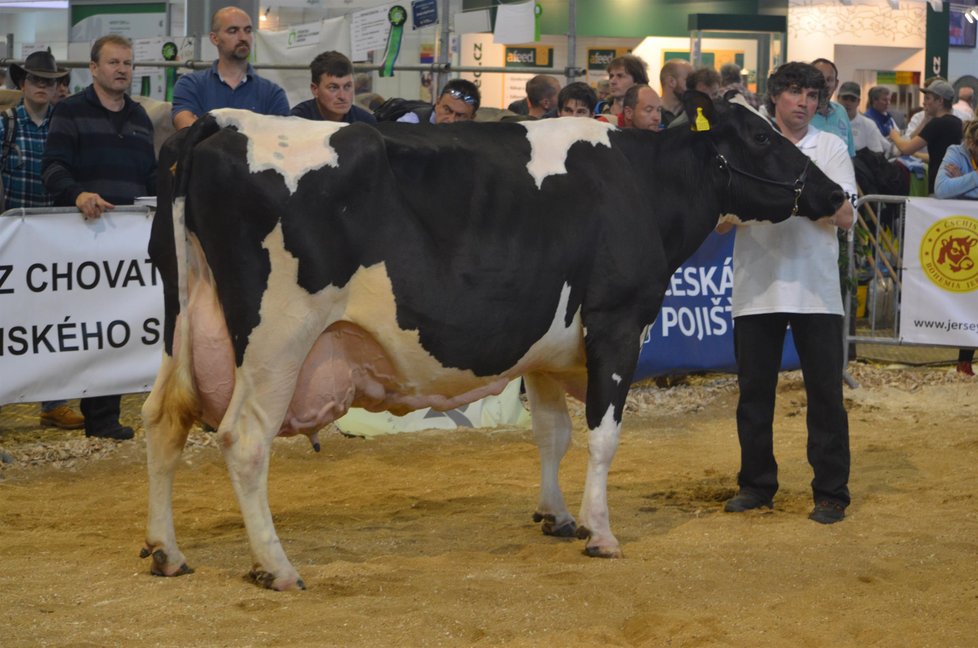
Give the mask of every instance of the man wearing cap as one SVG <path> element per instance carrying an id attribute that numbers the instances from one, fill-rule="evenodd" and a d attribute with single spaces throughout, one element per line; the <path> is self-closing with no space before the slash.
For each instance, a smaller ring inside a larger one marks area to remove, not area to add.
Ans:
<path id="1" fill-rule="evenodd" d="M 928 192 L 933 193 L 935 180 L 948 146 L 962 143 L 963 122 L 951 112 L 955 93 L 948 81 L 938 80 L 919 90 L 924 94 L 923 106 L 927 121 L 919 133 L 908 139 L 902 138 L 896 128 L 890 131 L 889 138 L 903 155 L 912 155 L 926 146 L 928 150 Z"/>
<path id="2" fill-rule="evenodd" d="M 865 148 L 877 153 L 881 153 L 889 157 L 894 157 L 899 155 L 892 143 L 882 135 L 874 122 L 857 111 L 861 100 L 861 89 L 858 83 L 849 81 L 842 84 L 839 89 L 838 96 L 839 101 L 847 113 L 853 135 L 854 149 L 858 151 Z"/>
<path id="3" fill-rule="evenodd" d="M 53 107 L 52 103 L 59 79 L 68 75 L 68 70 L 59 69 L 52 54 L 45 51 L 37 51 L 28 56 L 23 65 L 11 64 L 10 75 L 15 87 L 22 91 L 22 99 L 12 110 L 12 119 L 0 119 L 0 142 L 4 142 L 2 153 L 2 181 L 4 209 L 47 207 L 54 205 L 54 201 L 45 188 L 41 178 L 41 165 Z M 82 428 L 85 419 L 66 405 L 66 400 L 41 402 L 41 426 L 68 429 Z M 8 128 L 14 132 L 8 148 Z"/>

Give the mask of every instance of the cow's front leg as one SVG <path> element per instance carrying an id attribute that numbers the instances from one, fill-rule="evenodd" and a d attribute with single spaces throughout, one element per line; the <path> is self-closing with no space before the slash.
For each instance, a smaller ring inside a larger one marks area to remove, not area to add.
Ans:
<path id="1" fill-rule="evenodd" d="M 524 377 L 529 400 L 533 431 L 540 455 L 541 483 L 538 506 L 533 518 L 535 522 L 542 522 L 543 534 L 561 537 L 574 537 L 577 532 L 576 522 L 566 506 L 559 484 L 559 465 L 569 447 L 571 438 L 571 423 L 562 386 L 551 377 L 540 374 L 531 374 Z"/>
<path id="2" fill-rule="evenodd" d="M 238 381 L 228 410 L 218 431 L 218 443 L 222 449 L 246 527 L 254 562 L 249 578 L 260 586 L 276 590 L 305 589 L 303 582 L 285 554 L 275 530 L 268 502 L 268 473 L 271 444 L 279 427 L 278 423 L 284 415 L 284 407 L 263 408 L 261 404 L 265 399 L 244 388 L 239 388 L 244 383 L 239 372 Z M 271 398 L 270 403 L 289 402 L 285 398 Z"/>
<path id="3" fill-rule="evenodd" d="M 194 414 L 195 404 L 186 372 L 179 370 L 172 356 L 164 355 L 154 386 L 142 409 L 147 451 L 147 466 L 149 486 L 148 517 L 145 545 L 139 554 L 143 558 L 152 557 L 151 573 L 158 576 L 177 576 L 192 573 L 176 541 L 173 521 L 172 492 L 174 473 L 187 438 Z"/>
<path id="4" fill-rule="evenodd" d="M 611 530 L 607 494 L 607 482 L 611 464 L 618 446 L 624 405 L 637 362 L 639 337 L 637 330 L 633 335 L 618 322 L 612 322 L 608 327 L 587 323 L 586 347 L 588 382 L 586 408 L 589 458 L 585 485 L 579 518 L 579 536 L 587 538 L 585 553 L 591 556 L 613 558 L 622 557 L 619 543 Z"/>

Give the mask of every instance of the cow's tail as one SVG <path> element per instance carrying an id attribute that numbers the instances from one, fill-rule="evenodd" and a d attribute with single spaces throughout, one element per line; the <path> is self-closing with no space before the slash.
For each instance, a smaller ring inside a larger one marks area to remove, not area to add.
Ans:
<path id="1" fill-rule="evenodd" d="M 200 416 L 200 405 L 193 374 L 193 348 L 189 312 L 191 273 L 200 272 L 193 267 L 203 261 L 196 256 L 188 235 L 193 223 L 188 197 L 194 148 L 202 141 L 218 130 L 219 126 L 208 114 L 188 129 L 179 132 L 166 143 L 160 155 L 159 195 L 163 200 L 158 206 L 149 252 L 163 276 L 165 309 L 164 340 L 166 355 L 154 391 L 159 390 L 163 406 L 152 412 L 148 424 L 157 425 L 162 422 L 171 429 L 187 430 Z"/>

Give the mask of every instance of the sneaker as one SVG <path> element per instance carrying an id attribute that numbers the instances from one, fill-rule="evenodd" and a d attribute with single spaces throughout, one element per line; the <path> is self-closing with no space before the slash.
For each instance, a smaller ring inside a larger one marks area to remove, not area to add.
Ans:
<path id="1" fill-rule="evenodd" d="M 962 374 L 968 376 L 975 376 L 972 365 L 972 362 L 968 361 L 959 361 L 956 368 L 957 373 Z"/>
<path id="2" fill-rule="evenodd" d="M 742 491 L 727 501 L 724 507 L 724 512 L 743 512 L 749 510 L 760 508 L 772 508 L 773 504 L 772 500 L 748 491 Z"/>
<path id="3" fill-rule="evenodd" d="M 94 437 L 118 440 L 128 440 L 134 438 L 134 431 L 129 427 L 118 424 L 105 428 L 96 432 L 86 432 L 86 437 Z"/>
<path id="4" fill-rule="evenodd" d="M 845 507 L 840 504 L 826 500 L 823 500 L 816 503 L 809 517 L 812 520 L 824 524 L 831 524 L 843 520 L 845 516 Z"/>
<path id="5" fill-rule="evenodd" d="M 63 429 L 78 429 L 84 427 L 84 417 L 71 409 L 66 405 L 61 405 L 51 410 L 40 413 L 40 423 L 42 427 L 55 427 Z"/>

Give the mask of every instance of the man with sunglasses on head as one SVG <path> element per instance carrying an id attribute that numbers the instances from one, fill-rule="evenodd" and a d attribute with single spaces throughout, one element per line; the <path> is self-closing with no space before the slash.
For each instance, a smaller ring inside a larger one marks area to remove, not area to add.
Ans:
<path id="1" fill-rule="evenodd" d="M 44 50 L 29 54 L 23 65 L 11 64 L 10 75 L 15 87 L 22 91 L 22 100 L 0 122 L 0 140 L 3 144 L 1 166 L 4 209 L 47 207 L 54 206 L 54 200 L 45 189 L 41 176 L 41 166 L 58 82 L 68 75 L 68 71 L 58 67 L 53 56 Z M 64 400 L 42 402 L 40 420 L 41 426 L 68 429 L 82 428 L 85 419 L 70 408 Z"/>
<path id="2" fill-rule="evenodd" d="M 426 120 L 432 124 L 443 124 L 473 120 L 481 102 L 479 90 L 472 82 L 462 79 L 454 79 L 446 83 Z M 412 111 L 405 114 L 396 121 L 407 123 L 421 123 L 425 115 Z"/>

